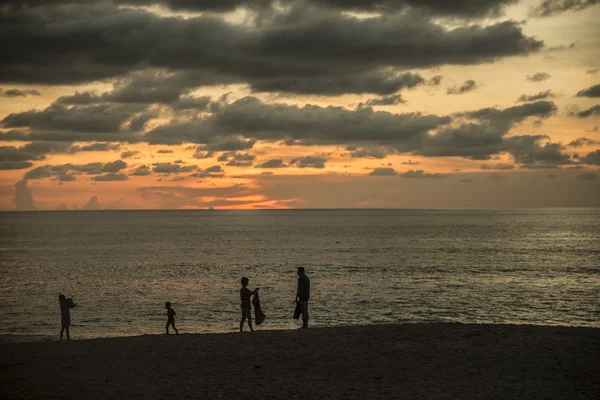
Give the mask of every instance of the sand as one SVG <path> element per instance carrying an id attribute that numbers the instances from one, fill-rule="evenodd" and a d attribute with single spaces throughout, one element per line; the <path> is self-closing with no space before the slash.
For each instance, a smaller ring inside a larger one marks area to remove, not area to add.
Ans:
<path id="1" fill-rule="evenodd" d="M 9 399 L 21 398 L 108 399 L 124 398 L 271 399 L 420 399 L 579 399 L 600 398 L 600 329 L 503 325 L 423 324 L 399 325 L 323 328 L 295 331 L 260 331 L 252 333 L 156 336 L 9 344 L 0 344 L 2 397 Z"/>

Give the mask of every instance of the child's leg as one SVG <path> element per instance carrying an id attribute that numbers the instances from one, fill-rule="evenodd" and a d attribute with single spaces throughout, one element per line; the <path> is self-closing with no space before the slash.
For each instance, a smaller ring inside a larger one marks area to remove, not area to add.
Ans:
<path id="1" fill-rule="evenodd" d="M 240 323 L 240 332 L 244 331 L 243 330 L 243 325 L 245 321 L 246 317 L 246 310 L 242 309 L 242 317 Z"/>
<path id="2" fill-rule="evenodd" d="M 251 333 L 252 332 L 254 331 L 252 324 L 251 310 L 250 312 L 250 310 L 247 311 L 248 323 Z"/>
<path id="3" fill-rule="evenodd" d="M 175 322 L 173 321 L 172 320 L 171 325 L 175 331 L 176 333 L 176 335 L 178 335 L 178 331 L 175 325 Z"/>
<path id="4" fill-rule="evenodd" d="M 69 331 L 70 325 L 68 325 L 70 324 L 66 325 L 66 332 L 67 340 L 70 340 L 70 336 Z"/>
<path id="5" fill-rule="evenodd" d="M 60 338 L 61 341 L 63 338 L 63 334 L 66 327 L 65 325 L 61 325 Z"/>

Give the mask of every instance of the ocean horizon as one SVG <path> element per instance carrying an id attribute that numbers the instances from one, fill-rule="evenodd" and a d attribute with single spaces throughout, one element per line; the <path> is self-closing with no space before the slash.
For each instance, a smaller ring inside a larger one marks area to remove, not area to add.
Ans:
<path id="1" fill-rule="evenodd" d="M 600 208 L 552 209 L 321 209 L 249 210 L 108 210 L 74 213 L 63 211 L 1 212 L 0 264 L 5 321 L 0 332 L 5 338 L 57 339 L 60 328 L 59 293 L 74 297 L 79 306 L 72 310 L 72 338 L 128 336 L 163 333 L 166 318 L 165 301 L 170 301 L 177 313 L 177 326 L 181 333 L 231 332 L 239 329 L 239 282 L 242 276 L 250 277 L 250 288 L 260 287 L 261 302 L 268 319 L 258 329 L 293 329 L 299 324 L 292 318 L 297 266 L 304 266 L 313 284 L 310 305 L 311 326 L 328 326 L 422 322 L 443 322 L 550 325 L 600 327 L 597 313 L 600 282 Z"/>

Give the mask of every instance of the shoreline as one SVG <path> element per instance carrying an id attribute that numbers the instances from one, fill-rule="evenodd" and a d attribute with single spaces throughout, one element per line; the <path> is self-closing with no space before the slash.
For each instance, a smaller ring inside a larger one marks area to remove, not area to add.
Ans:
<path id="1" fill-rule="evenodd" d="M 487 325 L 444 323 L 426 324 L 425 323 L 314 328 L 306 330 L 265 330 L 252 333 L 211 333 L 171 335 L 148 335 L 78 340 L 0 344 L 2 393 L 8 398 L 38 398 L 43 397 L 74 398 L 162 398 L 167 396 L 200 398 L 237 398 L 241 397 L 284 398 L 567 398 L 579 399 L 593 398 L 600 390 L 600 328 L 526 325 Z"/>

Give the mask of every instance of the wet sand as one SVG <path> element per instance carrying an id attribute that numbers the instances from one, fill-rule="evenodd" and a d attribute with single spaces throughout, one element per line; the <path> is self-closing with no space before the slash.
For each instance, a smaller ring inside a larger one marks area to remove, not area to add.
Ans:
<path id="1" fill-rule="evenodd" d="M 600 394 L 600 329 L 504 325 L 405 324 L 397 325 L 323 328 L 295 331 L 260 331 L 253 333 L 155 336 L 8 344 L 0 345 L 2 398 L 125 399 L 133 398 L 272 399 L 393 399 L 592 399 Z"/>

